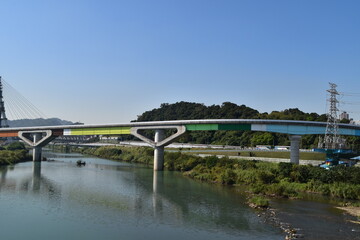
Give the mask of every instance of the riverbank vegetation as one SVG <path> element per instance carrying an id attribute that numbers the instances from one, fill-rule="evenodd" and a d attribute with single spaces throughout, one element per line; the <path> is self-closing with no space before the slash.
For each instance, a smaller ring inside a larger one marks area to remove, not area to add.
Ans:
<path id="1" fill-rule="evenodd" d="M 186 176 L 201 181 L 225 185 L 240 186 L 246 185 L 251 193 L 262 198 L 253 198 L 252 203 L 260 202 L 263 206 L 267 197 L 299 198 L 304 192 L 317 193 L 341 199 L 356 200 L 360 200 L 360 168 L 356 167 L 351 167 L 337 166 L 327 170 L 319 167 L 307 165 L 297 165 L 289 163 L 274 163 L 249 160 L 231 159 L 227 157 L 219 158 L 215 156 L 201 157 L 179 152 L 165 152 L 165 169 L 172 171 L 180 171 Z M 75 150 L 85 154 L 90 154 L 101 157 L 105 157 L 110 159 L 141 163 L 151 165 L 153 161 L 153 149 L 142 147 L 100 147 L 98 148 L 79 148 Z"/>
<path id="2" fill-rule="evenodd" d="M 16 164 L 16 163 L 23 162 L 31 160 L 31 156 L 29 156 L 28 152 L 25 148 L 25 144 L 18 142 L 14 142 L 6 146 L 0 148 L 0 166 Z"/>
<path id="3" fill-rule="evenodd" d="M 153 149 L 146 147 L 117 147 L 105 146 L 103 147 L 86 148 L 72 147 L 68 147 L 67 151 L 68 150 L 78 152 L 84 154 L 93 155 L 99 157 L 110 159 L 118 161 L 124 161 L 132 163 L 140 163 L 148 165 L 153 165 Z M 65 146 L 56 146 L 56 150 L 64 150 Z"/>
<path id="4" fill-rule="evenodd" d="M 302 192 L 309 192 L 320 193 L 324 195 L 346 199 L 360 200 L 360 168 L 339 166 L 327 170 L 323 168 L 307 165 L 296 165 L 289 163 L 274 163 L 223 158 L 220 159 L 214 156 L 200 158 L 178 153 L 167 154 L 167 159 L 164 165 L 170 170 L 176 170 L 184 172 L 184 174 L 195 179 L 227 185 L 240 185 L 244 184 L 250 187 L 250 191 L 256 194 L 277 197 L 295 198 L 300 197 Z"/>

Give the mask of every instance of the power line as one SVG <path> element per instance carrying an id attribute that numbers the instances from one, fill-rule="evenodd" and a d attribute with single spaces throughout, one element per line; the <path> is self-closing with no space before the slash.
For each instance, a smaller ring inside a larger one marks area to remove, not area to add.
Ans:
<path id="1" fill-rule="evenodd" d="M 339 92 L 340 95 L 345 96 L 351 96 L 360 97 L 360 93 L 346 92 Z"/>
<path id="2" fill-rule="evenodd" d="M 360 113 L 357 108 L 356 106 L 360 105 L 359 99 L 360 95 L 360 93 L 352 92 L 338 92 L 340 97 L 340 101 L 339 102 L 341 105 L 341 111 L 343 111 L 349 113 L 358 114 Z M 343 110 L 345 109 L 343 108 L 352 109 L 349 111 Z M 354 109 L 355 108 L 357 109 Z"/>
<path id="3" fill-rule="evenodd" d="M 342 104 L 355 105 L 360 105 L 360 102 L 356 102 L 344 101 L 340 101 L 338 102 Z"/>

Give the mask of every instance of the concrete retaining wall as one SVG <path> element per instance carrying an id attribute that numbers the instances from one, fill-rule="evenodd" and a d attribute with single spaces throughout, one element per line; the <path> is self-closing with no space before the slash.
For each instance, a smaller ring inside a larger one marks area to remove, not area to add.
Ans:
<path id="1" fill-rule="evenodd" d="M 279 163 L 280 162 L 289 162 L 290 164 L 290 159 L 278 158 L 272 158 L 256 157 L 252 157 L 234 156 L 229 156 L 229 158 L 235 159 L 254 160 L 262 161 Z M 306 165 L 311 164 L 309 165 L 317 166 L 322 163 L 322 161 L 316 160 L 300 160 L 300 165 Z M 203 157 L 210 156 L 214 156 L 210 154 L 198 154 L 199 156 Z M 215 155 L 220 158 L 225 157 L 225 155 Z"/>

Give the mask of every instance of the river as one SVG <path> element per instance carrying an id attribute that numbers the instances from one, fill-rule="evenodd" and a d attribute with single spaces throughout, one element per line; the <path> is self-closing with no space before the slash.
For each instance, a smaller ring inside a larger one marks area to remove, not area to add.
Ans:
<path id="1" fill-rule="evenodd" d="M 207 239 L 284 239 L 285 235 L 277 226 L 265 221 L 265 217 L 259 217 L 259 212 L 246 206 L 244 196 L 233 188 L 219 186 L 193 181 L 176 172 L 159 172 L 154 174 L 152 168 L 141 165 L 117 162 L 75 154 L 45 152 L 46 157 L 55 161 L 42 162 L 41 165 L 30 162 L 0 168 L 0 237 L 5 240 L 18 239 L 53 239 L 158 239 Z M 351 218 L 333 209 L 330 204 L 325 202 L 293 201 L 276 201 L 272 204 L 281 211 L 280 218 L 300 227 L 306 239 L 359 239 L 360 229 L 354 224 L 347 223 L 344 218 Z M 81 167 L 76 166 L 76 160 L 86 161 L 86 165 Z M 312 230 L 309 226 L 322 228 L 321 232 Z M 297 224 L 296 216 L 301 216 L 301 224 Z M 336 227 L 326 226 L 326 223 L 336 224 Z M 312 212 L 306 215 L 304 210 Z M 317 213 L 311 210 L 317 208 Z"/>

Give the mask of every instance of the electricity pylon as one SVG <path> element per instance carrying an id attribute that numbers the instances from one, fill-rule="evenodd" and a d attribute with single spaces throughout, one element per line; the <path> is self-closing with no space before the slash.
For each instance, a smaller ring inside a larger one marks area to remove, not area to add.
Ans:
<path id="1" fill-rule="evenodd" d="M 327 115 L 327 123 L 324 141 L 324 145 L 326 149 L 338 149 L 339 147 L 338 126 L 338 104 L 337 95 L 340 95 L 339 94 L 336 89 L 337 85 L 333 83 L 329 83 L 330 87 L 331 88 L 326 91 L 330 93 L 330 97 L 326 100 L 330 103 L 329 110 L 329 111 Z"/>

